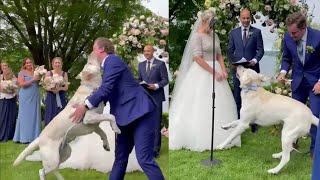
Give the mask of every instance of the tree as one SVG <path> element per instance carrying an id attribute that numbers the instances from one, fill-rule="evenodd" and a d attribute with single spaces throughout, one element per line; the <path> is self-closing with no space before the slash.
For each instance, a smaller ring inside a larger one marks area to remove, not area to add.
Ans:
<path id="1" fill-rule="evenodd" d="M 99 36 L 111 36 L 120 26 L 125 18 L 137 11 L 144 11 L 144 8 L 140 5 L 140 1 L 136 0 L 127 1 L 111 0 L 71 0 L 73 1 L 63 0 L 52 1 L 46 0 L 35 0 L 31 1 L 23 0 L 16 0 L 12 1 L 6 0 L 0 0 L 0 17 L 4 19 L 7 27 L 14 28 L 16 32 L 5 38 L 8 40 L 13 39 L 18 42 L 24 44 L 30 52 L 36 64 L 45 64 L 47 68 L 50 67 L 50 60 L 56 56 L 60 56 L 64 61 L 64 69 L 69 69 L 74 61 L 83 53 L 87 51 L 95 38 Z"/>

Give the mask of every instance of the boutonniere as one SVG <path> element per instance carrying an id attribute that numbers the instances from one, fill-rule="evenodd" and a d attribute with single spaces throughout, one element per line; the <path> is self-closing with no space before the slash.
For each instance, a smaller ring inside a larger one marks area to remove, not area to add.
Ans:
<path id="1" fill-rule="evenodd" d="M 313 53 L 315 51 L 313 47 L 311 46 L 306 46 L 306 51 L 309 53 Z"/>
<path id="2" fill-rule="evenodd" d="M 152 70 L 155 66 L 156 68 L 156 64 L 152 64 L 151 68 Z"/>
<path id="3" fill-rule="evenodd" d="M 252 36 L 253 32 L 248 32 L 248 37 Z"/>

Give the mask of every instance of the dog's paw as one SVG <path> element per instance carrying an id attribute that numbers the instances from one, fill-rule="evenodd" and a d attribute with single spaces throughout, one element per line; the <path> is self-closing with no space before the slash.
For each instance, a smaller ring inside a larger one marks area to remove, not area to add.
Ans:
<path id="1" fill-rule="evenodd" d="M 278 173 L 278 169 L 277 171 L 274 167 L 273 169 L 269 169 L 268 172 L 270 174 L 276 175 Z"/>
<path id="2" fill-rule="evenodd" d="M 215 149 L 217 150 L 220 150 L 225 149 L 225 145 L 223 144 L 218 145 Z"/>

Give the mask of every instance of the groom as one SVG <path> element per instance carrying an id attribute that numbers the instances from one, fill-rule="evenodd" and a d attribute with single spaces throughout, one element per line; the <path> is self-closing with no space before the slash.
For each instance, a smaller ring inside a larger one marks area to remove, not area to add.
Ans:
<path id="1" fill-rule="evenodd" d="M 97 57 L 103 69 L 103 81 L 101 85 L 95 93 L 88 97 L 84 104 L 78 105 L 72 117 L 73 117 L 72 121 L 78 123 L 82 120 L 86 110 L 96 107 L 103 101 L 105 102 L 109 101 L 110 105 L 110 113 L 114 115 L 117 123 L 121 131 L 121 134 L 117 135 L 115 151 L 115 161 L 109 179 L 112 180 L 120 180 L 124 179 L 126 169 L 129 155 L 135 145 L 136 156 L 139 164 L 149 179 L 156 180 L 163 180 L 164 178 L 160 169 L 153 157 L 153 152 L 155 133 L 155 116 L 156 104 L 143 88 L 135 80 L 129 68 L 118 56 L 114 54 L 114 47 L 111 41 L 101 37 L 94 40 L 93 51 Z"/>
<path id="2" fill-rule="evenodd" d="M 279 82 L 284 83 L 286 74 L 292 65 L 292 80 L 291 84 L 292 94 L 292 98 L 301 102 L 305 105 L 309 97 L 310 108 L 314 116 L 318 117 L 320 112 L 320 32 L 306 26 L 307 20 L 305 16 L 301 12 L 297 12 L 288 16 L 286 20 L 286 24 L 288 32 L 284 36 L 282 60 L 280 75 L 278 77 Z M 312 125 L 310 129 L 311 138 L 310 153 L 312 159 L 315 144 L 315 140 L 317 131 L 317 126 Z"/>

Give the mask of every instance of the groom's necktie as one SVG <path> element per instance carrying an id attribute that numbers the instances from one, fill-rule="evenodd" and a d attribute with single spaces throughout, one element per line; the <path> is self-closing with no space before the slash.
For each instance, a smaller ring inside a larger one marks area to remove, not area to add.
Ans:
<path id="1" fill-rule="evenodd" d="M 149 75 L 151 70 L 151 61 L 147 60 L 147 67 L 146 71 L 147 75 Z"/>
<path id="2" fill-rule="evenodd" d="M 304 44 L 302 39 L 301 38 L 298 42 L 297 40 L 297 48 L 298 56 L 302 64 L 304 65 L 304 59 L 305 59 L 303 55 L 304 48 L 303 45 Z"/>
<path id="3" fill-rule="evenodd" d="M 245 28 L 242 30 L 244 31 L 243 34 L 243 45 L 245 45 L 247 41 L 247 29 Z"/>

